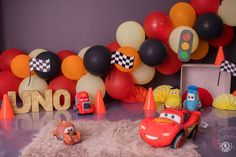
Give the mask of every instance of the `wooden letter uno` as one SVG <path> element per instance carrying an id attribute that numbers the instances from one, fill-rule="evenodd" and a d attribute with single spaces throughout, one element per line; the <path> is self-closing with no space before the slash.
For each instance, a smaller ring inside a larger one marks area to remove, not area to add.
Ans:
<path id="1" fill-rule="evenodd" d="M 53 104 L 56 110 L 60 111 L 64 111 L 69 109 L 71 105 L 70 103 L 71 101 L 70 93 L 66 90 L 61 89 L 59 90 L 58 90 L 54 93 L 53 98 Z M 64 104 L 60 104 L 60 97 L 63 96 L 64 96 Z"/>
<path id="2" fill-rule="evenodd" d="M 43 98 L 43 96 L 37 91 L 31 91 L 31 100 L 32 108 L 32 112 L 39 112 L 39 105 L 41 105 L 45 110 L 46 111 L 53 111 L 52 93 L 52 90 L 46 90 L 44 94 L 45 96 L 45 98 Z"/>
<path id="3" fill-rule="evenodd" d="M 32 91 L 24 91 L 22 94 L 23 99 L 22 102 L 23 103 L 22 107 L 18 107 L 16 104 L 16 92 L 14 91 L 10 91 L 9 93 L 8 91 L 8 96 L 13 107 L 13 109 L 16 114 L 21 113 L 26 113 L 30 111 L 31 107 L 31 96 L 30 92 Z"/>
<path id="4" fill-rule="evenodd" d="M 44 94 L 45 95 L 44 97 L 37 91 L 23 91 L 22 96 L 22 104 L 24 104 L 20 107 L 16 105 L 16 93 L 17 92 L 13 91 L 8 92 L 8 95 L 14 110 L 14 111 L 16 114 L 21 113 L 25 113 L 29 112 L 32 107 L 32 112 L 39 112 L 40 105 L 46 111 L 53 111 L 53 105 L 56 110 L 64 111 L 69 109 L 71 105 L 71 99 L 70 94 L 67 90 L 61 89 L 56 91 L 55 92 L 53 96 L 52 94 L 52 90 L 46 90 Z M 64 104 L 60 104 L 60 97 L 63 96 L 64 96 Z"/>

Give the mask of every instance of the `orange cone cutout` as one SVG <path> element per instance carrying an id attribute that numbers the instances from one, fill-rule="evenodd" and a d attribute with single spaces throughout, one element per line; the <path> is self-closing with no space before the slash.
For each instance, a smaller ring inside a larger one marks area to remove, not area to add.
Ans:
<path id="1" fill-rule="evenodd" d="M 7 94 L 4 94 L 1 108 L 0 113 L 0 119 L 10 119 L 14 118 L 14 112 L 11 104 Z"/>
<path id="2" fill-rule="evenodd" d="M 225 60 L 223 49 L 223 48 L 221 45 L 218 50 L 217 55 L 215 60 L 215 64 L 216 66 L 220 66 L 222 61 Z"/>
<path id="3" fill-rule="evenodd" d="M 95 113 L 101 114 L 106 113 L 106 110 L 102 95 L 101 90 L 97 90 L 97 93 L 94 106 L 95 108 Z"/>
<path id="4" fill-rule="evenodd" d="M 152 88 L 149 88 L 148 91 L 145 102 L 144 107 L 143 109 L 146 110 L 156 110 L 156 105 L 154 99 Z"/>

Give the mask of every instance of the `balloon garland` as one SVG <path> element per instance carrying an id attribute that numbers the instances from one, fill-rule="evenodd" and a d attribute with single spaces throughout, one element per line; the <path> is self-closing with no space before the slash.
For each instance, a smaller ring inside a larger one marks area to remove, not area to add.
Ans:
<path id="1" fill-rule="evenodd" d="M 4 51 L 0 56 L 0 73 L 1 77 L 0 86 L 0 99 L 2 99 L 2 95 L 8 91 L 13 90 L 21 92 L 24 90 L 37 90 L 42 91 L 49 88 L 54 90 L 63 88 L 68 90 L 73 98 L 75 91 L 87 90 L 94 100 L 96 89 L 101 89 L 104 97 L 106 91 L 112 98 L 125 101 L 136 100 L 139 95 L 136 89 L 136 85 L 143 85 L 149 83 L 154 77 L 156 70 L 165 75 L 171 75 L 177 72 L 181 68 L 182 62 L 179 58 L 179 52 L 184 50 L 189 51 L 192 60 L 198 60 L 203 58 L 207 55 L 209 48 L 209 44 L 215 47 L 224 46 L 228 44 L 232 41 L 234 33 L 233 26 L 236 26 L 235 10 L 236 0 L 223 0 L 220 6 L 220 0 L 191 0 L 190 3 L 182 2 L 174 4 L 170 10 L 168 15 L 162 12 L 155 11 L 148 14 L 144 20 L 143 26 L 134 21 L 125 21 L 117 28 L 116 35 L 116 41 L 111 42 L 106 46 L 99 45 L 93 46 L 88 46 L 82 49 L 78 54 L 68 50 L 65 50 L 55 53 L 42 49 L 38 49 L 31 51 L 28 56 L 24 51 L 13 49 L 9 49 Z M 35 70 L 32 74 L 30 83 L 29 61 L 32 57 L 43 60 L 50 59 L 50 66 L 51 68 L 49 72 L 42 72 Z M 181 36 L 181 32 L 188 30 L 192 36 L 186 35 Z M 114 63 L 110 64 L 113 56 Z M 142 89 L 142 93 L 147 93 Z M 143 96 L 138 100 L 141 101 Z M 182 45 L 178 44 L 182 41 Z M 101 76 L 106 79 L 104 81 Z"/>

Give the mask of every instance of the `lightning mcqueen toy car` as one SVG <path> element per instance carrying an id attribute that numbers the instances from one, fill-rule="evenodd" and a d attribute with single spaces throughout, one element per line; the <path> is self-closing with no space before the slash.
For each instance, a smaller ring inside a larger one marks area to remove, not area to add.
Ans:
<path id="1" fill-rule="evenodd" d="M 141 121 L 141 122 L 139 126 L 139 132 L 142 139 L 147 143 L 155 147 L 159 147 L 170 146 L 175 149 L 181 147 L 186 137 L 190 137 L 190 138 L 194 139 L 196 134 L 198 130 L 198 126 L 200 122 L 200 117 L 201 113 L 199 111 L 195 111 L 191 112 L 182 108 L 180 109 L 165 109 L 163 110 L 158 118 L 147 118 Z"/>

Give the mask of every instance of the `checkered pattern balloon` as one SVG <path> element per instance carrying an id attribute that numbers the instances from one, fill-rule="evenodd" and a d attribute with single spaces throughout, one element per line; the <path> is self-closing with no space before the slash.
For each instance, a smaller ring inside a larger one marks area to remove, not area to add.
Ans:
<path id="1" fill-rule="evenodd" d="M 221 62 L 220 71 L 223 72 L 224 71 L 231 74 L 232 75 L 236 77 L 236 65 L 235 64 L 230 62 L 231 61 L 225 60 Z"/>
<path id="2" fill-rule="evenodd" d="M 33 58 L 31 59 L 29 65 L 30 63 L 30 71 L 36 70 L 42 72 L 49 72 L 51 70 L 50 59 L 44 60 Z"/>
<path id="3" fill-rule="evenodd" d="M 117 51 L 113 53 L 111 57 L 111 64 L 118 64 L 127 69 L 131 69 L 133 67 L 134 63 L 134 56 L 127 56 L 120 52 Z"/>

